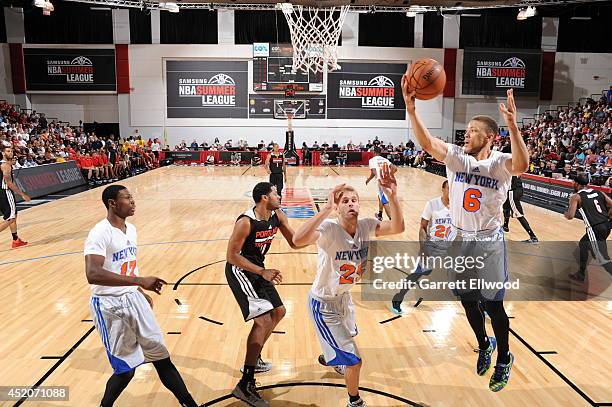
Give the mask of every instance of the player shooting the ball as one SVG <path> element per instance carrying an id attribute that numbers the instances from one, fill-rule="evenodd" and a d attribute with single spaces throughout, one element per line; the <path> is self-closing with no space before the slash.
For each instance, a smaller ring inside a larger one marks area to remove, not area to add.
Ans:
<path id="1" fill-rule="evenodd" d="M 509 130 L 512 149 L 512 154 L 492 150 L 492 144 L 499 132 L 498 124 L 492 117 L 481 115 L 472 118 L 467 127 L 464 147 L 450 144 L 432 136 L 424 125 L 416 110 L 416 90 L 411 87 L 414 71 L 413 67 L 402 79 L 402 90 L 408 114 L 417 140 L 423 149 L 436 159 L 445 163 L 448 182 L 452 231 L 449 240 L 453 241 L 452 248 L 456 249 L 455 255 L 463 257 L 481 255 L 486 255 L 484 267 L 453 273 L 450 278 L 470 284 L 479 280 L 502 282 L 508 281 L 507 261 L 502 223 L 502 209 L 513 175 L 520 175 L 527 170 L 529 163 L 528 151 L 517 124 L 517 111 L 512 88 L 507 91 L 507 104 L 500 103 L 499 110 Z M 503 304 L 504 289 L 468 289 L 456 291 L 465 310 L 467 318 L 479 344 L 479 353 L 476 369 L 478 375 L 483 376 L 490 368 L 492 355 L 497 346 L 497 361 L 489 383 L 490 390 L 496 392 L 501 390 L 507 385 L 515 356 L 509 351 L 509 320 Z M 484 310 L 489 314 L 495 337 L 486 336 Z M 476 252 L 477 245 L 487 241 L 488 253 Z M 465 242 L 479 242 L 475 246 Z"/>

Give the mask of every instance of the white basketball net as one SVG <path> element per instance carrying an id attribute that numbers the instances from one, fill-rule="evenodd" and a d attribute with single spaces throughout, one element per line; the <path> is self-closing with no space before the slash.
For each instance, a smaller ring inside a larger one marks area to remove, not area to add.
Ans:
<path id="1" fill-rule="evenodd" d="M 308 7 L 282 2 L 281 7 L 289 26 L 293 48 L 293 64 L 292 69 L 295 73 L 299 70 L 307 71 L 311 70 L 316 73 L 324 70 L 326 64 L 330 71 L 340 69 L 337 60 L 337 47 L 344 21 L 350 5 L 324 8 Z"/>

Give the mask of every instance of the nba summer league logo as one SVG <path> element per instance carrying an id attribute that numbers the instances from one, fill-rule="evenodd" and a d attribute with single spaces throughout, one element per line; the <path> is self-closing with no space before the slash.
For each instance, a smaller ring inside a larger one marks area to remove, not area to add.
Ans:
<path id="1" fill-rule="evenodd" d="M 476 77 L 479 79 L 495 79 L 495 85 L 499 88 L 518 88 L 523 89 L 525 86 L 525 80 L 527 72 L 525 64 L 523 60 L 517 57 L 511 57 L 502 62 L 501 61 L 483 60 L 478 60 L 476 66 Z"/>
<path id="2" fill-rule="evenodd" d="M 394 82 L 388 77 L 383 75 L 379 75 L 369 80 L 341 80 L 339 84 L 339 99 L 361 99 L 361 108 L 394 108 L 395 86 Z"/>
<path id="3" fill-rule="evenodd" d="M 94 84 L 94 67 L 92 61 L 88 58 L 81 55 L 70 60 L 47 60 L 47 74 L 50 76 L 64 76 L 66 80 L 66 83 L 79 84 Z"/>
<path id="4" fill-rule="evenodd" d="M 179 97 L 201 97 L 202 106 L 232 107 L 236 106 L 236 85 L 235 81 L 230 75 L 223 73 L 218 73 L 209 78 L 180 78 L 178 84 L 178 93 Z"/>

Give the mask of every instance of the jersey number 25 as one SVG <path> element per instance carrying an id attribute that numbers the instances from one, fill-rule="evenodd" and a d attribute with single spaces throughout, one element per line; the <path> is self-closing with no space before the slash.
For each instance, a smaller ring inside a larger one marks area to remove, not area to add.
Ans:
<path id="1" fill-rule="evenodd" d="M 355 277 L 355 272 L 359 278 L 362 273 L 362 268 L 361 263 L 357 268 L 352 264 L 344 264 L 339 268 L 342 273 L 339 280 L 339 284 L 353 284 Z"/>

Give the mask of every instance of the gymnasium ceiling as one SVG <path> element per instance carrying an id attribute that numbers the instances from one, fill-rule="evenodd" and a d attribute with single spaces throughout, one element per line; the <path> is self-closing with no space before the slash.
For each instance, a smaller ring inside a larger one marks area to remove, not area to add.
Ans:
<path id="1" fill-rule="evenodd" d="M 376 11 L 402 11 L 411 6 L 424 6 L 424 11 L 437 9 L 458 11 L 466 9 L 483 8 L 493 8 L 539 6 L 560 6 L 586 4 L 611 4 L 611 1 L 595 0 L 468 0 L 464 1 L 452 0 L 290 0 L 289 3 L 323 7 L 335 5 L 349 4 L 358 11 L 373 11 L 372 6 L 376 6 Z M 181 9 L 249 9 L 254 10 L 273 9 L 280 0 L 166 0 L 178 4 Z M 67 0 L 84 3 L 124 7 L 149 8 L 158 8 L 162 1 L 156 0 Z"/>

